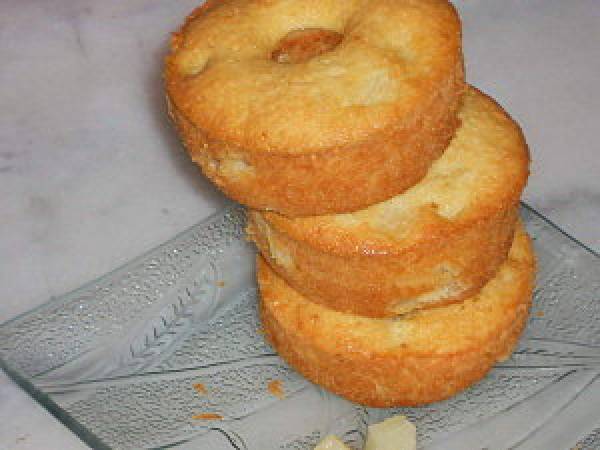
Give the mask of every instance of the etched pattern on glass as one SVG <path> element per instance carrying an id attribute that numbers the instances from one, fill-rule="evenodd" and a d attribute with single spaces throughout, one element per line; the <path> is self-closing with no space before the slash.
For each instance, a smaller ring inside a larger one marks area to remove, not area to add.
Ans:
<path id="1" fill-rule="evenodd" d="M 578 442 L 576 446 L 573 447 L 573 450 L 596 450 L 600 448 L 600 428 L 596 428 L 592 433 L 585 438 Z"/>
<path id="2" fill-rule="evenodd" d="M 48 395 L 39 399 L 92 446 L 109 448 L 244 449 L 310 449 L 327 434 L 335 433 L 357 450 L 363 447 L 367 424 L 401 412 L 417 424 L 420 448 L 433 450 L 524 449 L 600 449 L 600 258 L 569 238 L 528 208 L 522 208 L 522 217 L 535 241 L 539 270 L 531 319 L 516 352 L 477 385 L 446 401 L 418 408 L 372 409 L 353 404 L 314 386 L 288 367 L 263 339 L 256 306 L 257 293 L 254 278 L 254 248 L 244 240 L 244 211 L 236 206 L 196 226 L 123 267 L 79 289 L 0 326 L 0 360 L 9 373 L 33 393 Z"/>

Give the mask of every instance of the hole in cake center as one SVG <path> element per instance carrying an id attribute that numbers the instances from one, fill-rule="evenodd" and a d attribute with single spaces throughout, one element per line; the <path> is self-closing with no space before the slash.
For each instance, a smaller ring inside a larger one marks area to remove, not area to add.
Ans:
<path id="1" fill-rule="evenodd" d="M 310 29 L 295 30 L 291 31 L 281 39 L 271 54 L 271 59 L 279 63 L 290 64 L 302 63 L 322 54 L 331 51 L 336 48 L 343 39 L 343 35 L 334 31 L 318 28 L 308 28 Z"/>

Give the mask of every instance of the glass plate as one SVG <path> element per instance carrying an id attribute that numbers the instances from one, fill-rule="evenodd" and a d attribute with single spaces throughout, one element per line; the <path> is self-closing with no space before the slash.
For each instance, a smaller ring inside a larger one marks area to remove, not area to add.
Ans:
<path id="1" fill-rule="evenodd" d="M 145 448 L 208 449 L 311 449 L 323 436 L 334 432 L 355 449 L 362 449 L 367 424 L 401 412 L 417 424 L 420 448 L 434 450 L 521 449 L 600 449 L 600 257 L 564 233 L 527 206 L 522 206 L 522 217 L 535 242 L 540 267 L 530 322 L 514 356 L 497 366 L 482 382 L 450 400 L 419 408 L 369 409 L 346 401 L 306 381 L 285 364 L 264 341 L 255 309 L 254 248 L 243 239 L 244 211 L 235 206 L 199 224 L 143 256 L 101 278 L 0 326 L 0 365 L 38 401 L 93 447 L 122 449 Z"/>

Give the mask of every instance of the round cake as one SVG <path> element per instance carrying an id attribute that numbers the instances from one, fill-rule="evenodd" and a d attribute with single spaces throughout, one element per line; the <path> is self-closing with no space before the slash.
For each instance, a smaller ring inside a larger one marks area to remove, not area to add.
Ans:
<path id="1" fill-rule="evenodd" d="M 520 195 L 528 178 L 529 157 L 528 150 L 520 128 L 494 101 L 471 87 L 465 95 L 459 116 L 462 124 L 447 150 L 432 166 L 423 180 L 405 192 L 386 201 L 352 213 L 301 218 L 288 218 L 275 213 L 253 211 L 249 213 L 249 234 L 274 270 L 295 289 L 311 300 L 336 310 L 374 317 L 391 317 L 414 309 L 443 305 L 462 300 L 474 294 L 494 275 L 506 256 L 512 240 Z"/>
<path id="2" fill-rule="evenodd" d="M 210 1 L 192 13 L 180 31 L 173 35 L 164 75 L 170 114 L 191 157 L 226 194 L 251 208 L 276 211 L 292 217 L 352 211 L 385 200 L 409 188 L 423 177 L 432 162 L 440 156 L 458 127 L 457 113 L 464 88 L 460 19 L 450 3 L 442 0 L 349 0 L 345 1 L 319 0 L 292 1 L 225 0 Z"/>
<path id="3" fill-rule="evenodd" d="M 393 319 L 375 319 L 338 312 L 308 301 L 272 271 L 260 256 L 258 263 L 258 278 L 261 295 L 260 311 L 267 338 L 286 361 L 308 379 L 352 401 L 376 407 L 411 406 L 442 400 L 455 394 L 481 379 L 497 361 L 508 357 L 516 344 L 527 319 L 533 288 L 535 263 L 531 243 L 523 228 L 519 225 L 507 259 L 493 279 L 477 294 L 458 304 L 413 312 Z"/>

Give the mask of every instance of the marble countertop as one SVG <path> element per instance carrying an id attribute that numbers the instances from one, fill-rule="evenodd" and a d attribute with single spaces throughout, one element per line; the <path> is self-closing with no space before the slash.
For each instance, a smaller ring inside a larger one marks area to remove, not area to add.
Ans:
<path id="1" fill-rule="evenodd" d="M 161 63 L 169 35 L 199 0 L 160 1 L 156 0 L 57 0 L 53 2 L 29 1 L 0 4 L 0 206 L 0 323 L 99 276 L 164 241 L 223 206 L 224 198 L 202 177 L 181 148 L 167 120 L 161 84 Z M 597 136 L 600 106 L 598 79 L 600 72 L 600 8 L 596 0 L 534 0 L 527 2 L 515 0 L 468 0 L 456 2 L 464 22 L 464 44 L 468 80 L 496 98 L 522 124 L 533 157 L 532 174 L 523 199 L 569 233 L 598 252 L 600 248 L 600 160 Z M 0 372 L 0 449 L 78 449 L 87 447 Z"/>

